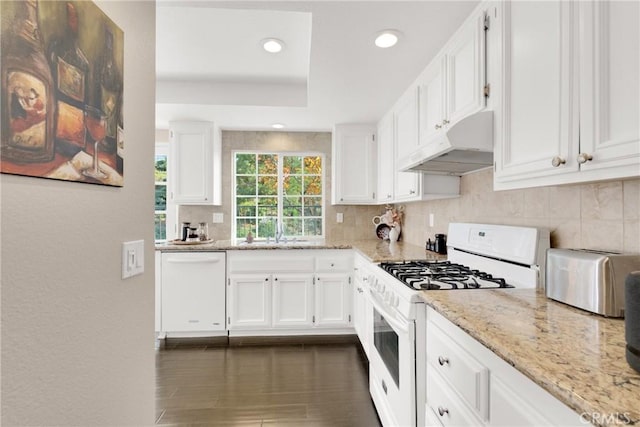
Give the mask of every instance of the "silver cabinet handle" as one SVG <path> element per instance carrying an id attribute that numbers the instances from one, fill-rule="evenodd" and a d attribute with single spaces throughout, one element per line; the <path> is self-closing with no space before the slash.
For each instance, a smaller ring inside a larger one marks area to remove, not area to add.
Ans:
<path id="1" fill-rule="evenodd" d="M 450 123 L 450 121 L 446 119 L 443 120 L 443 125 L 446 125 Z"/>
<path id="2" fill-rule="evenodd" d="M 417 192 L 415 190 L 411 190 L 410 189 L 409 194 L 414 194 Z"/>
<path id="3" fill-rule="evenodd" d="M 593 156 L 587 153 L 580 153 L 577 158 L 577 162 L 580 164 L 583 164 L 593 159 Z"/>
<path id="4" fill-rule="evenodd" d="M 561 165 L 566 163 L 566 160 L 558 156 L 556 156 L 552 158 L 551 163 L 553 167 L 558 167 Z"/>
<path id="5" fill-rule="evenodd" d="M 392 195 L 391 197 L 391 194 L 388 194 L 387 197 L 387 199 L 391 199 Z"/>
<path id="6" fill-rule="evenodd" d="M 444 408 L 440 406 L 438 408 L 438 412 L 441 417 L 445 415 L 445 414 L 449 414 L 449 410 L 446 408 Z"/>
<path id="7" fill-rule="evenodd" d="M 442 128 L 442 125 L 438 124 L 436 124 L 435 127 L 436 131 L 437 130 Z"/>
<path id="8" fill-rule="evenodd" d="M 449 359 L 445 357 L 441 356 L 439 356 L 438 359 L 438 363 L 442 366 L 446 365 L 444 364 L 449 364 Z"/>

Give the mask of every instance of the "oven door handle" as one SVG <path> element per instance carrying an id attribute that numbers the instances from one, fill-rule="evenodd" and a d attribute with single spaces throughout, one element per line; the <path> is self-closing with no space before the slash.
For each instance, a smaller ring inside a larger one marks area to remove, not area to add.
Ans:
<path id="1" fill-rule="evenodd" d="M 403 319 L 400 319 L 392 314 L 387 310 L 383 306 L 379 301 L 379 297 L 370 289 L 371 302 L 373 306 L 379 313 L 383 315 L 385 319 L 393 328 L 398 330 L 405 334 L 410 332 L 410 326 L 409 322 Z"/>

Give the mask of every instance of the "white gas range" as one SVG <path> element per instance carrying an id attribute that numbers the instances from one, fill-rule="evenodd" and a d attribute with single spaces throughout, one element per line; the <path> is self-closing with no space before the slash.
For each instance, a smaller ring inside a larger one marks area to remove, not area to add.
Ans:
<path id="1" fill-rule="evenodd" d="M 422 290 L 438 292 L 449 290 L 465 292 L 499 288 L 532 288 L 544 286 L 544 266 L 546 251 L 549 247 L 549 230 L 536 228 L 464 223 L 450 223 L 447 243 L 448 259 L 440 262 L 419 260 L 391 263 L 381 263 L 369 278 L 371 303 L 373 307 L 373 324 L 370 328 L 370 392 L 384 427 L 413 426 L 423 426 L 426 388 L 425 378 L 426 356 L 420 349 L 425 348 L 426 329 L 424 302 L 419 295 Z"/>

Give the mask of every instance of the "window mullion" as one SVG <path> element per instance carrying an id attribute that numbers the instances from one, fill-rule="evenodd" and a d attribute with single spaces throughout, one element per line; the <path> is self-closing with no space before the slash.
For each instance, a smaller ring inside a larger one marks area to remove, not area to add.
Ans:
<path id="1" fill-rule="evenodd" d="M 282 225 L 283 217 L 283 206 L 284 180 L 283 171 L 284 155 L 280 154 L 277 158 L 278 158 L 277 169 L 277 215 L 278 223 Z"/>

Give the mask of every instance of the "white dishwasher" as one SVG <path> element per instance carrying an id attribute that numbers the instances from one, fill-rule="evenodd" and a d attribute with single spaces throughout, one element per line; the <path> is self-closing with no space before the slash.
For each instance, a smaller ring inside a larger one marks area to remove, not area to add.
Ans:
<path id="1" fill-rule="evenodd" d="M 161 326 L 162 332 L 178 337 L 182 333 L 189 333 L 189 336 L 205 335 L 220 335 L 211 332 L 224 332 L 226 328 L 225 298 L 226 263 L 225 252 L 163 252 L 161 263 Z"/>

